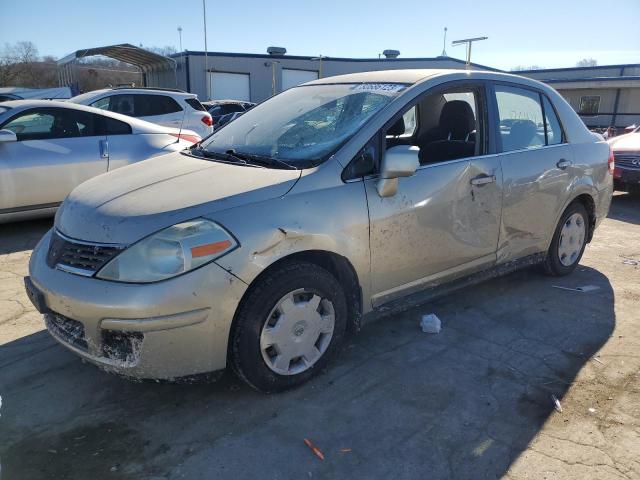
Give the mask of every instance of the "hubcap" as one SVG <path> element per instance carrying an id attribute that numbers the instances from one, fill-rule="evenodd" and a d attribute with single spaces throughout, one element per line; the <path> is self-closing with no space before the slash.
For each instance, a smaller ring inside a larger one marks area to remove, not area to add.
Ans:
<path id="1" fill-rule="evenodd" d="M 262 329 L 260 340 L 260 346 L 263 359 L 269 368 L 276 373 L 282 375 L 294 375 L 304 372 L 316 363 L 326 351 L 329 345 L 333 334 L 335 322 L 335 311 L 332 303 L 328 300 L 315 293 L 303 289 L 299 289 L 289 293 L 280 299 L 270 313 Z"/>
<path id="2" fill-rule="evenodd" d="M 561 263 L 565 266 L 571 266 L 577 261 L 583 246 L 585 239 L 586 230 L 583 216 L 578 213 L 573 213 L 565 222 L 562 228 L 558 246 L 558 256 Z"/>

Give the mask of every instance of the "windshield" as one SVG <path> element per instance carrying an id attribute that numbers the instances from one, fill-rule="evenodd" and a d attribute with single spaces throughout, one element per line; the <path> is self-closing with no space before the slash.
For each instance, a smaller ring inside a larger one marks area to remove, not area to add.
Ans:
<path id="1" fill-rule="evenodd" d="M 397 96 L 407 86 L 402 84 L 358 84 L 313 85 L 292 88 L 253 108 L 215 133 L 203 142 L 202 149 L 210 153 L 229 153 L 247 156 L 266 157 L 280 161 L 297 168 L 304 168 L 316 165 L 324 161 L 352 136 L 365 122 Z"/>
<path id="2" fill-rule="evenodd" d="M 91 91 L 73 97 L 67 100 L 70 102 L 76 103 L 80 103 L 81 104 L 86 102 L 87 101 L 91 100 L 101 93 L 100 91 Z"/>

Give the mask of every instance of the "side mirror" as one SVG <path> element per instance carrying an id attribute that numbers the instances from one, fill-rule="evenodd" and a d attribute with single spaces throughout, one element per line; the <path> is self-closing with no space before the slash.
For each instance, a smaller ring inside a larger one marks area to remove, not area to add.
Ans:
<path id="1" fill-rule="evenodd" d="M 3 130 L 0 130 L 0 142 L 13 142 L 17 141 L 17 137 L 15 133 L 13 131 L 5 129 L 1 129 Z"/>
<path id="2" fill-rule="evenodd" d="M 419 147 L 406 145 L 398 145 L 387 150 L 382 161 L 380 176 L 377 185 L 378 194 L 382 197 L 389 197 L 395 195 L 397 191 L 398 178 L 412 176 L 419 166 Z"/>

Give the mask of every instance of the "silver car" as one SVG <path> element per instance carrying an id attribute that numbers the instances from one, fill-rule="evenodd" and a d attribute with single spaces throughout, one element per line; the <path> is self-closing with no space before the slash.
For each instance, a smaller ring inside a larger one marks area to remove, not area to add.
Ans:
<path id="1" fill-rule="evenodd" d="M 573 272 L 598 224 L 608 213 L 612 192 L 612 164 L 608 144 L 591 134 L 559 93 L 537 81 L 500 73 L 440 70 L 401 70 L 353 74 L 314 81 L 284 92 L 259 105 L 190 150 L 123 168 L 81 185 L 64 201 L 53 227 L 33 251 L 26 287 L 53 337 L 76 354 L 108 370 L 134 377 L 169 379 L 232 367 L 244 381 L 262 391 L 277 391 L 300 384 L 324 368 L 337 353 L 349 331 L 357 330 L 364 316 L 422 296 L 425 290 L 474 274 L 482 276 L 540 262 L 552 276 Z"/>
<path id="2" fill-rule="evenodd" d="M 152 157 L 183 149 L 201 139 L 193 132 L 157 126 L 153 124 L 89 107 L 62 102 L 43 100 L 5 101 L 0 107 L 0 222 L 50 215 L 70 191 L 83 181 L 119 167 Z"/>

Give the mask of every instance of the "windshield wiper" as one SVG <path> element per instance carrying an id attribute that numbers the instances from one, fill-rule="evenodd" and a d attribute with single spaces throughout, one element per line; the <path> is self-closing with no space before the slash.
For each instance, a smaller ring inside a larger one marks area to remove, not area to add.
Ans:
<path id="1" fill-rule="evenodd" d="M 226 151 L 226 155 L 232 155 L 232 156 L 241 160 L 262 166 L 280 166 L 284 167 L 288 169 L 298 170 L 298 168 L 279 159 L 274 157 L 265 156 L 259 155 L 240 152 L 236 152 L 233 148 Z"/>
<path id="2" fill-rule="evenodd" d="M 209 151 L 205 149 L 200 145 L 189 148 L 192 154 L 214 160 L 218 160 L 226 162 L 245 165 L 249 165 L 248 161 L 235 155 L 230 153 Z"/>

